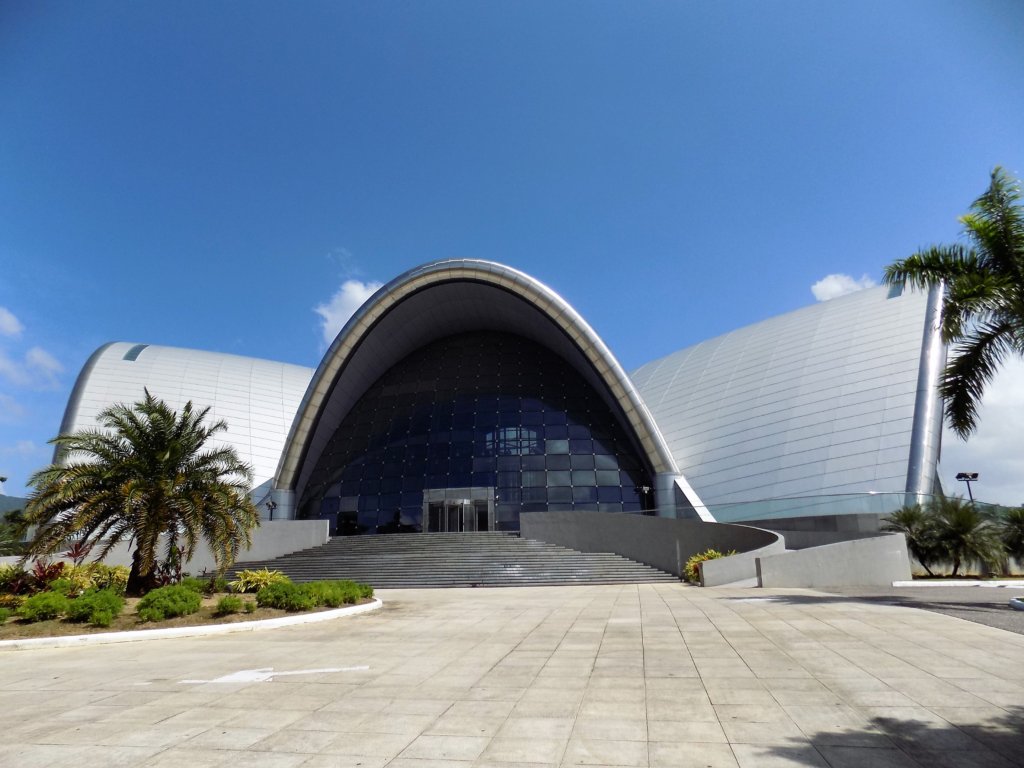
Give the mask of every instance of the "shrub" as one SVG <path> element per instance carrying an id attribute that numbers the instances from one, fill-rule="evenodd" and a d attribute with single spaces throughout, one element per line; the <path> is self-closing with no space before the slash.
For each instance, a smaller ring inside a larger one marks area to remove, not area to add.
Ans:
<path id="1" fill-rule="evenodd" d="M 13 609 L 19 608 L 23 603 L 26 598 L 22 595 L 11 594 L 7 593 L 0 593 L 0 608 Z"/>
<path id="2" fill-rule="evenodd" d="M 180 585 L 174 585 L 157 588 L 145 595 L 139 602 L 137 606 L 137 612 L 140 619 L 145 622 L 154 621 L 160 621 L 170 618 L 187 615 L 197 612 L 201 606 L 202 598 L 198 592 Z"/>
<path id="3" fill-rule="evenodd" d="M 243 609 L 243 601 L 240 597 L 232 595 L 226 595 L 219 600 L 216 606 L 215 615 L 222 616 L 238 613 Z"/>
<path id="4" fill-rule="evenodd" d="M 77 622 L 88 622 L 97 626 L 109 626 L 113 619 L 120 615 L 126 602 L 123 597 L 110 588 L 103 590 L 90 590 L 70 602 L 66 615 L 68 621 Z"/>
<path id="5" fill-rule="evenodd" d="M 22 568 L 15 565 L 0 565 L 0 593 L 17 594 L 23 591 L 27 587 L 28 579 L 28 573 Z"/>
<path id="6" fill-rule="evenodd" d="M 39 593 L 26 599 L 18 610 L 18 615 L 23 619 L 29 622 L 36 622 L 58 618 L 66 612 L 69 606 L 68 598 L 63 594 L 48 591 Z"/>
<path id="7" fill-rule="evenodd" d="M 247 600 L 244 604 L 244 610 L 246 614 L 251 614 L 255 612 L 258 606 L 253 602 Z"/>
<path id="8" fill-rule="evenodd" d="M 90 623 L 95 626 L 105 628 L 110 626 L 116 616 L 112 612 L 105 610 L 97 610 L 91 615 Z"/>
<path id="9" fill-rule="evenodd" d="M 0 625 L 6 622 L 9 617 L 13 614 L 9 608 L 0 608 Z"/>
<path id="10" fill-rule="evenodd" d="M 354 604 L 364 597 L 367 589 L 372 596 L 372 587 L 354 582 L 350 580 L 341 580 L 339 581 L 322 581 L 303 584 L 301 588 L 312 597 L 317 605 L 335 608 L 345 604 Z"/>
<path id="11" fill-rule="evenodd" d="M 315 607 L 316 601 L 310 593 L 289 581 L 277 581 L 262 588 L 257 594 L 256 600 L 258 605 L 262 607 L 268 607 L 281 609 L 292 612 L 310 610 Z"/>
<path id="12" fill-rule="evenodd" d="M 260 570 L 241 570 L 236 575 L 236 579 L 227 585 L 236 593 L 257 592 L 270 585 L 285 582 L 290 583 L 290 579 L 280 571 L 271 571 L 265 568 Z"/>
<path id="13" fill-rule="evenodd" d="M 737 554 L 735 549 L 724 554 L 714 549 L 709 548 L 708 550 L 694 555 L 688 559 L 685 565 L 683 574 L 685 579 L 692 583 L 699 583 L 700 579 L 699 564 L 708 560 L 717 559 Z"/>
<path id="14" fill-rule="evenodd" d="M 74 593 L 74 586 L 69 579 L 60 578 L 51 582 L 49 591 L 56 592 L 65 596 L 66 597 L 76 597 L 78 593 Z"/>
<path id="15" fill-rule="evenodd" d="M 211 595 L 216 593 L 228 591 L 228 585 L 226 579 L 218 577 L 188 577 L 183 579 L 181 584 L 186 587 L 192 589 L 205 595 Z"/>
<path id="16" fill-rule="evenodd" d="M 61 579 L 70 582 L 71 585 L 70 596 L 76 596 L 96 587 L 95 572 L 93 565 L 87 566 L 67 566 L 62 574 Z"/>
<path id="17" fill-rule="evenodd" d="M 55 580 L 63 576 L 65 565 L 62 561 L 52 562 L 45 559 L 39 559 L 34 562 L 29 574 L 33 587 L 38 591 L 48 590 L 50 583 Z"/>
<path id="18" fill-rule="evenodd" d="M 93 563 L 86 566 L 92 576 L 93 586 L 97 589 L 111 589 L 122 596 L 125 592 L 130 571 L 127 566 L 111 566 L 101 563 Z"/>

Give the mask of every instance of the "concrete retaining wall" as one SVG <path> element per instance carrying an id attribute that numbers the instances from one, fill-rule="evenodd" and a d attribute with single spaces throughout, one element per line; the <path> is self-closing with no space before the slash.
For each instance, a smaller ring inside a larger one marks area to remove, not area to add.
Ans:
<path id="1" fill-rule="evenodd" d="M 876 537 L 826 545 L 802 550 L 757 557 L 757 574 L 759 587 L 791 587 L 818 588 L 848 586 L 889 586 L 894 581 L 911 579 L 911 571 L 905 538 L 902 534 L 887 534 Z"/>
<path id="2" fill-rule="evenodd" d="M 252 548 L 240 553 L 237 562 L 241 563 L 274 558 L 300 550 L 318 546 L 326 542 L 328 538 L 328 522 L 324 520 L 277 520 L 264 522 L 252 532 Z M 213 556 L 208 546 L 201 542 L 193 558 L 183 567 L 184 571 L 197 575 L 206 569 L 212 571 L 215 567 Z M 134 546 L 125 541 L 115 546 L 103 561 L 109 565 L 120 565 L 131 566 L 131 556 Z M 0 561 L 16 563 L 20 558 L 1 558 Z M 158 552 L 163 552 L 166 544 L 162 544 Z"/>
<path id="3" fill-rule="evenodd" d="M 736 550 L 745 554 L 771 546 L 769 551 L 784 550 L 784 543 L 776 533 L 747 526 L 637 515 L 593 512 L 534 512 L 521 514 L 521 536 L 586 552 L 608 552 L 617 554 L 679 576 L 687 560 L 693 555 L 711 548 L 721 551 Z M 734 573 L 743 573 L 731 581 L 756 577 L 753 558 L 745 568 L 737 560 Z"/>

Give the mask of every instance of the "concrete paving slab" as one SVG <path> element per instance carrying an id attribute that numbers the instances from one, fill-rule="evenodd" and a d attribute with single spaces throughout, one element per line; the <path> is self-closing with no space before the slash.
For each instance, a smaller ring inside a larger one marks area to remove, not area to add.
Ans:
<path id="1" fill-rule="evenodd" d="M 933 612 L 805 590 L 710 590 L 667 584 L 547 588 L 383 591 L 384 609 L 342 622 L 283 628 L 267 633 L 164 640 L 149 643 L 0 652 L 0 708 L 7 726 L 0 761 L 3 766 L 289 766 L 348 768 L 508 768 L 744 766 L 1024 766 L 1024 636 Z"/>

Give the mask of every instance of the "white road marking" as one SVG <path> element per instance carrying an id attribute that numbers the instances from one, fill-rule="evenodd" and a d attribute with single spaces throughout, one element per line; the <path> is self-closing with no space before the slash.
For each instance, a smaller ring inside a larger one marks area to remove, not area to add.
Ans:
<path id="1" fill-rule="evenodd" d="M 267 668 L 243 670 L 210 680 L 199 680 L 191 679 L 178 681 L 181 684 L 232 683 L 246 683 L 271 681 L 276 677 L 358 671 L 368 671 L 369 666 L 359 666 L 288 671 L 275 672 L 273 668 Z"/>

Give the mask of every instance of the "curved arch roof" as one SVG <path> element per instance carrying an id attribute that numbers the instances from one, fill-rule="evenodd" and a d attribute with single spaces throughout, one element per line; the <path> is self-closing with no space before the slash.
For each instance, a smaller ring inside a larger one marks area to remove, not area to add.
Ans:
<path id="1" fill-rule="evenodd" d="M 96 350 L 79 374 L 61 424 L 61 434 L 97 426 L 96 416 L 104 409 L 115 403 L 133 403 L 142 399 L 145 388 L 177 410 L 190 400 L 198 407 L 209 406 L 211 419 L 225 419 L 229 429 L 218 436 L 218 443 L 234 447 L 241 458 L 253 467 L 255 494 L 272 479 L 293 418 L 314 371 L 305 367 L 233 355 L 186 349 L 124 342 L 111 342 Z"/>
<path id="2" fill-rule="evenodd" d="M 930 492 L 938 455 L 941 412 L 934 397 L 936 381 L 921 361 L 941 351 L 941 339 L 927 331 L 933 315 L 928 292 L 907 291 L 897 296 L 885 287 L 875 287 L 790 312 L 681 350 L 638 368 L 631 376 L 659 424 L 683 473 L 719 520 L 743 519 L 732 515 L 720 505 L 770 499 L 872 492 Z M 922 451 L 927 487 L 911 488 L 910 468 L 915 451 Z"/>
<path id="3" fill-rule="evenodd" d="M 362 394 L 382 374 L 413 351 L 441 337 L 472 330 L 487 330 L 513 332 L 540 344 L 569 362 L 594 388 L 632 430 L 642 454 L 649 461 L 654 472 L 678 475 L 676 463 L 644 402 L 623 369 L 595 332 L 562 297 L 540 282 L 512 268 L 481 260 L 448 260 L 431 263 L 406 272 L 377 291 L 346 324 L 325 355 L 300 406 L 277 471 L 276 487 L 301 494 L 308 476 L 335 429 Z M 695 495 L 689 501 L 699 505 Z"/>

